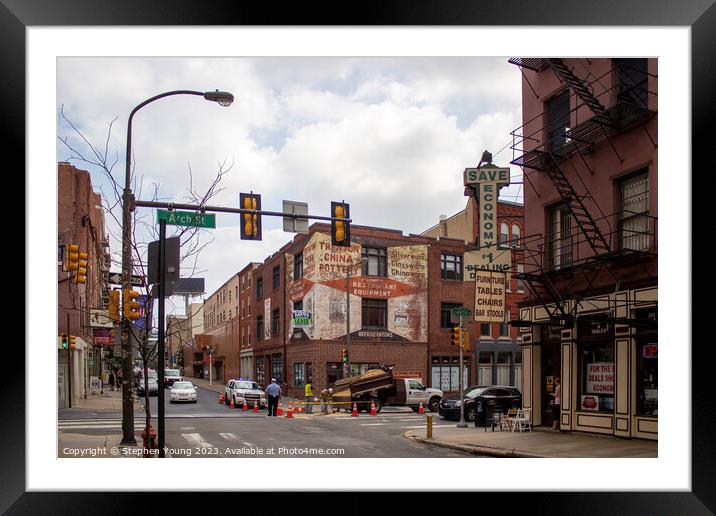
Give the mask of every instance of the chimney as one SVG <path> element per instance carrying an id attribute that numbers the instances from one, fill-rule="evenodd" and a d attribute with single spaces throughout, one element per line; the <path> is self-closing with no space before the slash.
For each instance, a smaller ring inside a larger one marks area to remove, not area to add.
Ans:
<path id="1" fill-rule="evenodd" d="M 439 225 L 441 226 L 441 230 L 442 236 L 446 237 L 448 236 L 447 231 L 447 227 L 446 222 L 447 216 L 443 214 L 442 213 L 439 217 Z"/>

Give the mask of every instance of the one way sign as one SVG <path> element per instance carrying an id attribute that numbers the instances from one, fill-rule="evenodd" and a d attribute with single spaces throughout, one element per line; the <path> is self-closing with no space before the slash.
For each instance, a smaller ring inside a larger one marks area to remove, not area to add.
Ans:
<path id="1" fill-rule="evenodd" d="M 115 272 L 110 272 L 108 275 L 108 283 L 118 285 L 122 285 L 122 274 Z M 132 275 L 130 281 L 132 285 L 139 286 L 143 286 L 144 284 L 143 277 L 135 275 Z"/>

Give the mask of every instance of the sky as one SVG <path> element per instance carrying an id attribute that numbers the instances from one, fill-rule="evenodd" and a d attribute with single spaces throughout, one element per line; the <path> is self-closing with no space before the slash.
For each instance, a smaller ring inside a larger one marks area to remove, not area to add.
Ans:
<path id="1" fill-rule="evenodd" d="M 149 97 L 171 90 L 228 91 L 235 96 L 234 104 L 225 108 L 197 97 L 182 95 L 160 99 L 140 109 L 133 118 L 132 141 L 135 197 L 150 201 L 156 188 L 158 201 L 186 202 L 190 177 L 193 190 L 204 193 L 220 168 L 227 170 L 210 205 L 238 207 L 239 193 L 252 191 L 261 195 L 263 210 L 282 211 L 282 200 L 307 201 L 310 215 L 329 216 L 331 200 L 349 202 L 353 224 L 399 229 L 406 234 L 421 232 L 436 224 L 441 214 L 450 216 L 464 208 L 467 200 L 463 192 L 462 175 L 465 168 L 476 166 L 484 150 L 490 150 L 497 166 L 508 166 L 513 156 L 511 131 L 521 125 L 521 76 L 518 68 L 508 63 L 506 57 L 240 58 L 57 58 L 57 134 L 87 157 L 92 151 L 63 118 L 61 112 L 100 152 L 106 147 L 115 179 L 124 186 L 127 118 L 134 107 Z M 281 217 L 263 217 L 263 241 L 240 241 L 238 214 L 216 214 L 217 228 L 200 232 L 199 241 L 207 244 L 196 259 L 182 264 L 182 276 L 204 277 L 207 297 L 251 261 L 263 261 L 295 236 L 282 230 Z M 75 159 L 77 155 L 58 139 L 57 157 L 91 173 L 93 187 L 109 201 L 114 198 L 109 182 L 97 167 Z M 121 271 L 119 226 L 107 216 L 114 271 Z M 501 199 L 522 202 L 522 184 L 502 190 Z M 137 216 L 156 229 L 156 210 L 139 207 Z M 167 312 L 184 313 L 183 300 L 174 297 Z M 521 181 L 520 168 L 512 166 L 513 182 Z M 176 229 L 168 225 L 168 237 Z M 157 239 L 146 235 L 145 242 Z"/>

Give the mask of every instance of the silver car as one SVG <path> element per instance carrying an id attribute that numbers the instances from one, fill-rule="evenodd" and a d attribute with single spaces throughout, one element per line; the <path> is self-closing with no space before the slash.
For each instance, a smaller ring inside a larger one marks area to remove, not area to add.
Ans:
<path id="1" fill-rule="evenodd" d="M 197 391 L 192 382 L 186 381 L 178 381 L 173 383 L 170 392 L 170 403 L 184 401 L 196 403 L 197 401 Z"/>

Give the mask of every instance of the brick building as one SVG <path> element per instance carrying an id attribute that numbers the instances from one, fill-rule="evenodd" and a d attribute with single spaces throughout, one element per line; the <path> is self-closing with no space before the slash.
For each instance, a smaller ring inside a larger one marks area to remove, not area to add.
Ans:
<path id="1" fill-rule="evenodd" d="M 96 333 L 90 323 L 91 309 L 107 309 L 107 283 L 103 273 L 109 271 L 109 242 L 106 234 L 101 195 L 92 190 L 92 184 L 89 172 L 81 170 L 66 162 L 58 162 L 58 169 L 58 314 L 58 407 L 67 407 L 86 397 L 91 376 L 105 376 L 109 369 L 108 361 L 111 357 L 113 341 L 107 329 L 98 329 Z M 87 253 L 87 268 L 86 283 L 75 283 L 75 273 L 67 270 L 67 249 L 70 244 L 78 245 L 80 252 Z M 75 336 L 76 350 L 62 350 L 60 334 L 64 332 Z"/>
<path id="2" fill-rule="evenodd" d="M 469 323 L 472 328 L 470 334 L 472 352 L 467 355 L 467 370 L 471 383 L 482 384 L 512 385 L 522 389 L 522 360 L 521 337 L 517 328 L 510 327 L 509 321 L 518 317 L 518 304 L 524 297 L 524 284 L 513 276 L 506 281 L 506 307 L 504 323 Z M 448 391 L 455 390 L 452 385 L 457 377 L 454 367 L 458 360 L 455 356 L 437 353 L 449 344 L 450 310 L 458 305 L 474 307 L 474 282 L 456 291 L 444 277 L 445 273 L 438 268 L 430 271 L 430 277 L 441 278 L 440 288 L 430 294 L 437 306 L 431 306 L 431 315 L 437 310 L 441 312 L 440 324 L 431 325 L 431 342 L 439 342 L 441 347 L 432 349 L 431 364 L 435 377 L 431 385 Z M 441 216 L 438 224 L 425 231 L 421 235 L 437 238 L 446 243 L 451 240 L 473 243 L 477 241 L 478 227 L 478 204 L 474 196 L 470 196 L 464 209 L 449 217 Z M 520 241 L 523 234 L 524 208 L 523 204 L 497 200 L 497 215 L 499 227 L 499 249 L 509 250 L 516 270 L 521 270 L 522 255 Z M 450 381 L 441 370 L 442 383 L 438 384 L 436 368 L 444 369 L 450 363 Z M 462 277 L 466 281 L 474 281 L 474 273 L 465 270 Z M 459 245 L 453 252 L 463 266 Z M 440 257 L 434 256 L 432 262 L 437 264 Z M 438 284 L 431 280 L 431 288 Z"/>
<path id="3" fill-rule="evenodd" d="M 533 241 L 524 247 L 524 279 L 530 295 L 520 308 L 519 322 L 523 339 L 524 377 L 523 404 L 533 411 L 533 423 L 551 425 L 554 378 L 561 376 L 562 392 L 560 424 L 563 429 L 656 439 L 658 434 L 657 241 L 658 118 L 657 109 L 657 59 L 638 58 L 620 59 L 566 59 L 514 58 L 509 61 L 522 69 L 523 125 L 513 131 L 516 139 L 514 163 L 525 171 L 525 241 Z"/>

